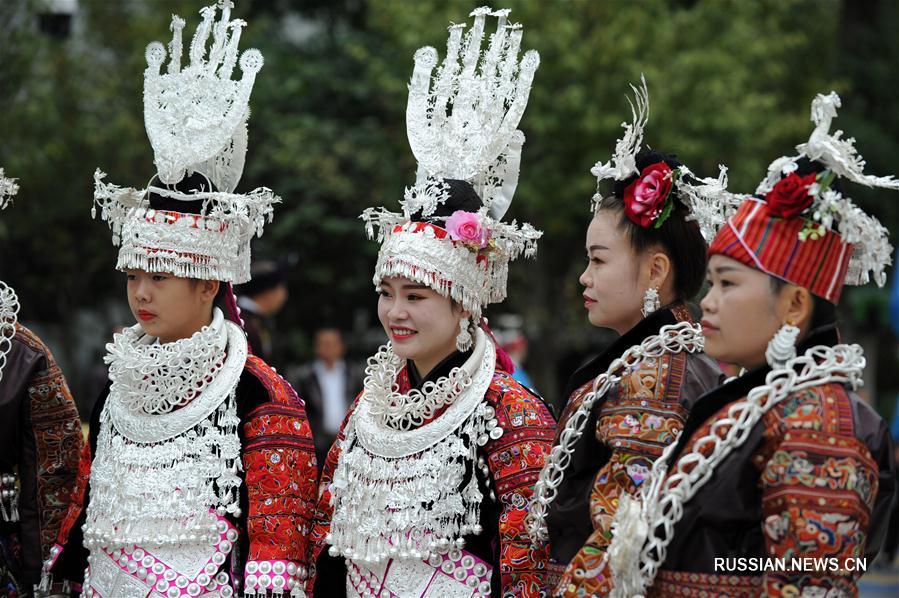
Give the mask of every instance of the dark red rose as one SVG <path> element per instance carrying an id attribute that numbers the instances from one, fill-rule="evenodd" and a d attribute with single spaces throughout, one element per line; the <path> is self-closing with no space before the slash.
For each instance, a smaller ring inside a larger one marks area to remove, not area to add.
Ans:
<path id="1" fill-rule="evenodd" d="M 625 188 L 624 195 L 625 214 L 633 222 L 644 228 L 649 227 L 663 210 L 664 204 L 672 188 L 672 169 L 664 162 L 658 162 L 645 167 L 639 177 L 632 183 Z"/>
<path id="2" fill-rule="evenodd" d="M 798 215 L 812 204 L 813 198 L 808 192 L 808 187 L 816 181 L 817 173 L 812 173 L 804 176 L 800 176 L 792 172 L 782 179 L 766 194 L 765 199 L 772 214 L 788 219 Z"/>

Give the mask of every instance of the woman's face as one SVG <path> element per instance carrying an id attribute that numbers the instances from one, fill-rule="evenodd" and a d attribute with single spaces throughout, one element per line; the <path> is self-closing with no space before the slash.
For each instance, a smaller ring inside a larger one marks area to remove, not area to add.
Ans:
<path id="1" fill-rule="evenodd" d="M 424 376 L 440 362 L 456 350 L 456 338 L 460 331 L 460 319 L 468 314 L 450 300 L 428 287 L 405 278 L 389 277 L 382 279 L 379 288 L 378 313 L 380 322 L 392 343 L 394 352 L 402 358 L 413 360 L 420 374 Z"/>
<path id="2" fill-rule="evenodd" d="M 709 261 L 708 272 L 709 291 L 700 303 L 703 313 L 702 328 L 705 339 L 705 352 L 713 358 L 749 369 L 764 365 L 767 345 L 786 319 L 787 305 L 772 289 L 770 276 L 723 255 L 712 255 Z"/>
<path id="3" fill-rule="evenodd" d="M 611 328 L 621 334 L 629 330 L 643 318 L 641 311 L 643 296 L 648 284 L 641 284 L 640 277 L 641 263 L 631 246 L 624 229 L 619 226 L 619 213 L 613 210 L 600 210 L 592 220 L 587 230 L 586 245 L 588 264 L 578 281 L 585 287 L 583 295 L 585 307 L 591 324 L 598 327 Z"/>
<path id="4" fill-rule="evenodd" d="M 134 269 L 126 270 L 128 300 L 131 311 L 145 333 L 158 338 L 160 342 L 165 343 L 189 337 L 211 322 L 212 303 L 218 290 L 219 283 L 215 281 L 195 280 L 177 277 L 167 273 L 151 273 Z"/>

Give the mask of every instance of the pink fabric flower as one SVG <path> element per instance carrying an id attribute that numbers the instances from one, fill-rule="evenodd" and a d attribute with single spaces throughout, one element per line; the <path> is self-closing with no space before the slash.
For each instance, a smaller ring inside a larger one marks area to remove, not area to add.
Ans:
<path id="1" fill-rule="evenodd" d="M 630 220 L 642 227 L 646 228 L 659 216 L 673 184 L 672 177 L 672 170 L 665 162 L 658 162 L 645 167 L 639 177 L 624 190 L 625 213 Z"/>
<path id="2" fill-rule="evenodd" d="M 490 233 L 483 224 L 481 217 L 476 213 L 457 210 L 446 220 L 445 227 L 451 239 L 481 249 L 487 248 L 490 238 Z"/>

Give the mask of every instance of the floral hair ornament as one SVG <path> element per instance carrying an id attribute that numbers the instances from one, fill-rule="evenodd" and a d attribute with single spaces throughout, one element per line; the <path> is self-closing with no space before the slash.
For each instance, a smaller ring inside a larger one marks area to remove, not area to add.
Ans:
<path id="1" fill-rule="evenodd" d="M 484 218 L 479 213 L 457 210 L 445 221 L 445 228 L 453 241 L 460 242 L 472 251 L 479 253 L 491 247 L 491 233 Z"/>
<path id="2" fill-rule="evenodd" d="M 886 228 L 874 217 L 864 212 L 833 185 L 837 180 L 842 179 L 867 186 L 899 190 L 899 180 L 891 176 L 874 176 L 864 174 L 865 160 L 856 152 L 853 138 L 843 139 L 843 131 L 829 132 L 840 105 L 839 95 L 832 93 L 816 95 L 811 105 L 811 119 L 815 127 L 808 141 L 796 146 L 798 155 L 780 157 L 769 165 L 767 174 L 756 190 L 757 197 L 746 199 L 710 246 L 710 252 L 728 256 L 749 266 L 808 289 L 812 293 L 833 303 L 838 303 L 843 284 L 854 285 L 866 284 L 872 277 L 880 287 L 886 283 L 885 269 L 891 262 L 892 249 Z"/>
<path id="3" fill-rule="evenodd" d="M 437 50 L 427 46 L 416 51 L 406 113 L 407 135 L 418 165 L 415 185 L 406 189 L 399 214 L 380 208 L 367 208 L 362 215 L 368 235 L 382 243 L 373 281 L 377 286 L 384 277 L 401 276 L 426 285 L 460 303 L 478 319 L 484 306 L 505 299 L 509 262 L 520 255 L 533 256 L 541 233 L 528 224 L 502 222 L 517 187 L 524 135 L 517 127 L 524 112 L 540 57 L 536 51 L 528 51 L 519 59 L 523 31 L 521 25 L 508 22 L 509 9 L 494 11 L 484 6 L 473 11 L 474 25 L 465 33 L 465 24 L 450 25 L 445 58 L 438 68 Z M 472 188 L 483 206 L 477 210 L 458 210 L 446 217 L 434 214 L 451 199 L 451 181 L 461 181 Z M 497 30 L 488 36 L 487 48 L 482 49 L 487 17 L 497 17 Z"/>
<path id="4" fill-rule="evenodd" d="M 108 222 L 113 232 L 113 243 L 120 246 L 117 269 L 136 268 L 147 271 L 168 272 L 178 276 L 241 283 L 250 279 L 250 238 L 261 233 L 266 220 L 272 221 L 273 205 L 281 199 L 265 186 L 244 194 L 233 193 L 243 172 L 247 143 L 247 120 L 249 116 L 249 99 L 256 77 L 264 62 L 261 53 L 253 48 L 242 53 L 238 62 L 238 45 L 245 21 L 229 18 L 233 2 L 222 0 L 216 5 L 204 7 L 200 12 L 202 19 L 190 43 L 188 64 L 182 67 L 182 32 L 186 20 L 172 15 L 172 39 L 168 47 L 169 62 L 165 72 L 160 71 L 166 58 L 166 48 L 159 41 L 147 45 L 144 78 L 144 121 L 153 150 L 157 174 L 144 190 L 120 187 L 103 181 L 105 174 L 98 168 L 95 174 L 94 217 L 99 206 L 102 219 Z M 201 215 L 182 210 L 154 210 L 147 204 L 151 195 L 181 202 L 202 202 Z M 197 172 L 208 182 L 202 191 L 180 192 L 173 185 Z M 238 81 L 230 78 L 238 63 L 243 74 Z M 221 10 L 221 20 L 215 21 L 217 8 Z"/>
<path id="5" fill-rule="evenodd" d="M 614 154 L 608 162 L 597 162 L 590 171 L 597 179 L 597 191 L 592 200 L 592 208 L 594 212 L 600 208 L 604 198 L 600 191 L 600 183 L 609 179 L 625 184 L 619 196 L 623 201 L 626 218 L 644 228 L 660 228 L 675 209 L 675 200 L 681 201 L 689 210 L 688 219 L 697 221 L 704 239 L 710 240 L 739 203 L 739 197 L 727 191 L 727 168 L 721 164 L 718 179 L 696 177 L 685 165 L 677 164 L 673 166 L 664 159 L 653 162 L 640 168 L 637 163 L 649 114 L 649 98 L 645 77 L 641 75 L 640 87 L 630 85 L 635 99 L 628 99 L 632 114 L 632 123 L 623 122 L 624 134 L 617 140 Z"/>

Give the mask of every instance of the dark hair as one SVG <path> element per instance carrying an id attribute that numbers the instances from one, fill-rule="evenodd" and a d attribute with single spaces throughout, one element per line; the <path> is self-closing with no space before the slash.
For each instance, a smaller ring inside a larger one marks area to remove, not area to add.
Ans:
<path id="1" fill-rule="evenodd" d="M 151 191 L 148 197 L 150 208 L 157 210 L 196 214 L 202 214 L 203 200 L 186 201 L 163 196 Z M 192 191 L 201 192 L 214 192 L 218 189 L 202 174 L 194 172 L 175 184 L 168 187 L 182 193 L 188 193 Z M 157 182 L 157 186 L 161 188 L 166 187 Z"/>
<path id="2" fill-rule="evenodd" d="M 673 265 L 674 277 L 674 288 L 678 299 L 685 300 L 693 299 L 701 289 L 705 278 L 707 262 L 707 245 L 696 222 L 687 220 L 690 211 L 676 196 L 676 182 L 670 193 L 674 194 L 674 210 L 658 229 L 653 226 L 644 228 L 628 219 L 624 212 L 624 191 L 638 176 L 634 175 L 628 179 L 616 182 L 613 196 L 603 200 L 599 210 L 610 210 L 619 213 L 619 228 L 625 230 L 631 247 L 638 255 L 659 245 L 669 257 Z M 636 155 L 636 165 L 639 172 L 646 167 L 657 162 L 664 162 L 673 169 L 682 165 L 673 155 L 669 155 L 653 150 L 644 149 Z"/>
<path id="3" fill-rule="evenodd" d="M 444 221 L 456 211 L 476 212 L 483 207 L 483 203 L 472 185 L 466 181 L 455 179 L 442 179 L 449 188 L 449 197 L 445 202 L 438 204 L 435 211 L 426 218 L 422 218 L 421 213 L 417 212 L 411 215 L 413 220 L 420 221 L 425 220 L 433 222 Z"/>
<path id="4" fill-rule="evenodd" d="M 812 330 L 825 326 L 836 324 L 837 318 L 836 309 L 836 305 L 816 295 L 810 293 L 812 298 L 812 316 L 810 322 L 809 329 Z M 782 279 L 769 275 L 770 285 L 772 291 L 775 295 L 780 293 L 789 283 Z"/>

